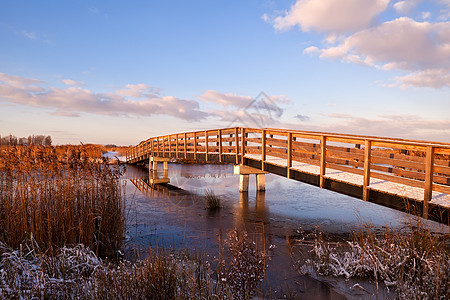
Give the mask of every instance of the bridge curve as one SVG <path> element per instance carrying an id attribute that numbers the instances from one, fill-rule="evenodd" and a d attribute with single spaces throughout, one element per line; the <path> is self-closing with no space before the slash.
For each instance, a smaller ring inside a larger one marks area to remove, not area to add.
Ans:
<path id="1" fill-rule="evenodd" d="M 184 160 L 192 160 L 204 163 L 227 163 L 248 166 L 296 180 L 404 211 L 409 211 L 449 225 L 450 195 L 450 143 L 331 133 L 267 128 L 262 129 L 239 127 L 228 128 L 172 134 L 149 138 L 129 150 L 126 155 L 126 163 L 135 164 L 147 162 L 150 157 L 173 158 Z"/>

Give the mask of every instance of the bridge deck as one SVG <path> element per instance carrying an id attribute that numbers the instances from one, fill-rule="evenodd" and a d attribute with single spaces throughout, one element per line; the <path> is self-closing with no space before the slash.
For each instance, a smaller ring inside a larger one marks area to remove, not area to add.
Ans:
<path id="1" fill-rule="evenodd" d="M 445 223 L 449 223 L 448 218 L 450 207 L 450 143 L 434 142 L 377 137 L 277 129 L 262 129 L 235 127 L 220 129 L 181 133 L 149 138 L 128 151 L 126 157 L 128 163 L 140 163 L 152 157 L 187 159 L 206 162 L 223 162 L 247 165 L 289 178 L 301 181 L 373 202 L 403 210 L 413 209 L 428 218 L 429 213 L 439 214 Z"/>

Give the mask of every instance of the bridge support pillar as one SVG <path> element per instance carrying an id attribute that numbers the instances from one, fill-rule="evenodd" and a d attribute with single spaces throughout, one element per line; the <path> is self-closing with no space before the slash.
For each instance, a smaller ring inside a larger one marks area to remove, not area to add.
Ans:
<path id="1" fill-rule="evenodd" d="M 268 173 L 259 169 L 258 169 L 243 165 L 235 165 L 234 170 L 234 174 L 236 174 L 240 175 L 239 191 L 242 192 L 247 192 L 249 188 L 249 175 L 251 174 L 255 174 L 256 176 L 256 183 L 257 191 L 265 191 L 265 174 L 267 174 Z"/>
<path id="2" fill-rule="evenodd" d="M 152 156 L 150 156 L 149 159 L 149 169 L 151 165 L 151 169 L 155 171 L 157 170 L 157 166 L 158 162 L 163 162 L 164 170 L 165 171 L 169 170 L 168 169 L 168 164 L 169 158 L 164 158 Z"/>

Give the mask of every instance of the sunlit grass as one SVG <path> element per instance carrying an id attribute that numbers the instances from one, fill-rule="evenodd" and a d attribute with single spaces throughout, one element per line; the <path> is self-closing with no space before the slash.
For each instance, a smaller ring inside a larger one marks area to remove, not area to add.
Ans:
<path id="1" fill-rule="evenodd" d="M 117 168 L 113 168 L 103 163 L 95 163 L 99 151 L 85 146 L 73 147 L 58 150 L 54 147 L 32 146 L 0 147 L 0 241 L 13 248 L 17 248 L 27 235 L 32 234 L 38 245 L 44 249 L 51 251 L 54 246 L 59 247 L 70 245 L 83 244 L 102 256 L 107 255 L 112 256 L 122 244 L 124 228 L 123 207 L 124 203 L 122 198 L 120 182 L 121 171 Z"/>

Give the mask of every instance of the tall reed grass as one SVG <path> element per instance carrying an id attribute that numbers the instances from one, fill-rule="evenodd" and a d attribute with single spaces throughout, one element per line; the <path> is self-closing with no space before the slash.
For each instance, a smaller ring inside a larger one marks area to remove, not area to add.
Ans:
<path id="1" fill-rule="evenodd" d="M 17 248 L 27 235 L 32 234 L 38 245 L 48 251 L 52 251 L 53 247 L 61 247 L 68 245 L 82 244 L 94 250 L 96 254 L 103 256 L 112 256 L 122 244 L 124 229 L 124 202 L 122 197 L 120 179 L 122 172 L 119 168 L 113 168 L 104 163 L 98 163 L 98 151 L 88 146 L 73 146 L 61 148 L 40 146 L 12 146 L 10 147 L 0 147 L 0 241 L 13 248 Z"/>

